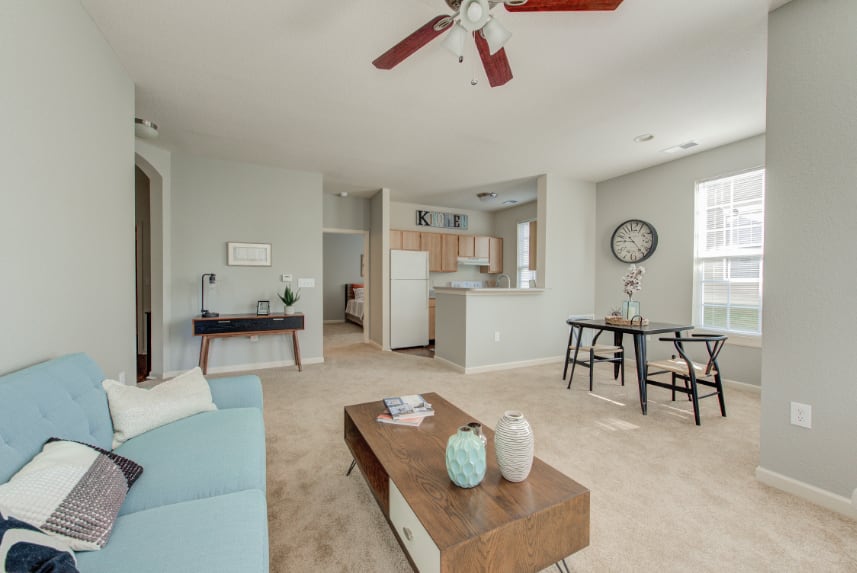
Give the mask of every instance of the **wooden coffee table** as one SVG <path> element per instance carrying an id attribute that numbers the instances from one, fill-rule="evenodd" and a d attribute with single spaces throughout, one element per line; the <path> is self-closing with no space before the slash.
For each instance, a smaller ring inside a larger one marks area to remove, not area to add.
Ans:
<path id="1" fill-rule="evenodd" d="M 487 472 L 482 484 L 472 489 L 460 489 L 450 481 L 444 464 L 447 439 L 461 426 L 475 419 L 434 393 L 425 393 L 424 398 L 432 404 L 436 414 L 428 418 L 417 428 L 378 423 L 375 418 L 384 408 L 381 400 L 344 407 L 344 439 L 414 570 L 424 572 L 537 572 L 589 545 L 590 501 L 589 490 L 537 458 L 527 479 L 519 484 L 502 479 L 496 460 L 492 429 L 482 426 L 488 439 Z"/>

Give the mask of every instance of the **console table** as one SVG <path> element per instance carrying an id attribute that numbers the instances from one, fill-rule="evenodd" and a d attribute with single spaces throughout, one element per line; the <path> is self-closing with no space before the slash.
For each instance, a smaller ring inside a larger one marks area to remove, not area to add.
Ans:
<path id="1" fill-rule="evenodd" d="M 199 365 L 203 373 L 207 373 L 208 355 L 211 340 L 215 338 L 224 338 L 240 336 L 254 336 L 278 334 L 291 334 L 295 361 L 299 371 L 302 371 L 301 357 L 297 331 L 304 329 L 304 316 L 301 312 L 291 315 L 273 315 L 261 316 L 253 314 L 245 314 L 223 315 L 215 317 L 194 317 L 193 322 L 193 336 L 202 336 L 199 361 Z"/>

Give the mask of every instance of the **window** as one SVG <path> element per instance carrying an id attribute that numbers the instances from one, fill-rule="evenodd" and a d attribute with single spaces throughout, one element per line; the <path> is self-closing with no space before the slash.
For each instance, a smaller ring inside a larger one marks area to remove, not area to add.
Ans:
<path id="1" fill-rule="evenodd" d="M 694 324 L 701 328 L 759 338 L 762 333 L 762 288 L 765 169 L 757 169 L 730 176 L 697 183 L 696 192 L 694 308 L 693 313 Z"/>
<path id="2" fill-rule="evenodd" d="M 524 221 L 517 224 L 517 283 L 519 288 L 529 288 L 530 284 L 530 280 L 536 280 L 536 270 L 529 270 L 530 260 L 530 221 Z"/>

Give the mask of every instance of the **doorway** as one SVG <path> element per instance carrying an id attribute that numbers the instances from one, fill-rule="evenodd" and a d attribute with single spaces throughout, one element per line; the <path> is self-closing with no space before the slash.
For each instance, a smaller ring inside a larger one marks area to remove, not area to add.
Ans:
<path id="1" fill-rule="evenodd" d="M 324 352 L 339 347 L 368 341 L 369 307 L 368 246 L 368 231 L 356 230 L 323 230 L 323 286 Z"/>
<path id="2" fill-rule="evenodd" d="M 136 344 L 137 366 L 136 379 L 138 383 L 148 378 L 152 371 L 152 339 L 151 284 L 152 280 L 151 265 L 151 210 L 150 179 L 140 168 L 135 166 L 135 290 Z"/>

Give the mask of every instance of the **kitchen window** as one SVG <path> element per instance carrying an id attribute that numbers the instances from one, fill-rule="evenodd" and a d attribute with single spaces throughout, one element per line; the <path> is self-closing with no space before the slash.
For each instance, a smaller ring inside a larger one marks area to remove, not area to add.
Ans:
<path id="1" fill-rule="evenodd" d="M 698 328 L 730 334 L 730 341 L 759 346 L 762 333 L 762 280 L 764 245 L 764 208 L 765 170 L 761 168 L 697 183 L 696 190 L 694 289 L 693 321 Z"/>
<path id="2" fill-rule="evenodd" d="M 530 280 L 536 281 L 536 271 L 530 269 L 530 240 L 531 220 L 517 223 L 517 286 L 520 288 L 530 288 Z"/>

